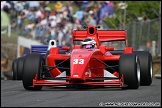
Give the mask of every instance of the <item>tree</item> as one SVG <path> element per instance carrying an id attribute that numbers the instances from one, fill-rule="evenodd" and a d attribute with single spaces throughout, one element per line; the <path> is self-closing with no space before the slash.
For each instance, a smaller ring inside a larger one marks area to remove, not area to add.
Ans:
<path id="1" fill-rule="evenodd" d="M 152 11 L 152 8 L 158 11 L 159 11 L 159 9 L 160 1 L 126 1 L 126 2 L 128 6 L 126 10 L 127 17 L 126 18 L 126 24 L 130 23 L 130 21 L 131 23 L 133 19 L 136 20 L 137 20 L 137 17 L 144 17 L 142 18 L 147 19 L 145 18 L 154 19 L 159 17 Z M 115 6 L 115 10 L 116 16 L 115 18 L 105 18 L 105 21 L 108 23 L 109 27 L 114 28 L 114 26 L 109 22 L 112 22 L 115 26 L 119 27 L 120 26 L 120 22 L 119 20 L 121 12 L 118 8 L 117 5 L 117 4 L 121 2 L 122 1 L 114 1 Z M 124 12 L 121 13 L 123 13 L 122 16 L 122 22 L 124 19 Z M 130 16 L 133 18 L 132 20 L 130 17 Z"/>

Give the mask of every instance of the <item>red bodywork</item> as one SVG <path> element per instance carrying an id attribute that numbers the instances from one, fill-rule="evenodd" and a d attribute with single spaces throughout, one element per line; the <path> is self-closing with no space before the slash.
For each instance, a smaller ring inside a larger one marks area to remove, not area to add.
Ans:
<path id="1" fill-rule="evenodd" d="M 114 50 L 114 48 L 103 45 L 101 45 L 101 42 L 105 42 L 118 40 L 121 41 L 125 41 L 126 46 L 127 46 L 126 37 L 126 31 L 124 30 L 110 30 L 112 31 L 106 30 L 99 30 L 94 26 L 88 26 L 87 30 L 74 30 L 72 33 L 73 41 L 76 41 L 83 40 L 88 37 L 90 37 L 96 40 L 97 44 L 97 49 L 81 49 L 81 46 L 78 45 L 74 45 L 71 54 L 59 54 L 59 48 L 52 48 L 50 49 L 50 53 L 47 58 L 48 63 L 46 64 L 49 66 L 56 66 L 56 62 L 54 61 L 61 60 L 65 60 L 69 59 L 70 67 L 70 75 L 67 75 L 65 81 L 61 81 L 50 80 L 44 79 L 38 80 L 38 76 L 37 74 L 33 80 L 33 86 L 44 85 L 54 86 L 69 85 L 82 84 L 100 86 L 112 86 L 123 87 L 124 85 L 124 80 L 123 82 L 124 75 L 120 75 L 122 76 L 120 78 L 118 72 L 114 72 L 113 75 L 117 77 L 116 79 L 112 79 L 104 81 L 92 81 L 92 79 L 100 78 L 104 78 L 104 73 L 105 67 L 104 69 L 104 64 L 98 61 L 99 60 L 103 62 L 108 61 L 119 61 L 120 55 L 114 55 L 109 52 Z M 62 73 L 58 68 L 56 68 L 52 70 L 51 69 L 50 73 L 53 78 L 55 78 Z M 128 47 L 124 49 L 124 53 L 131 53 L 133 52 L 133 48 L 128 48 Z M 68 50 L 68 48 L 66 49 L 64 50 Z"/>

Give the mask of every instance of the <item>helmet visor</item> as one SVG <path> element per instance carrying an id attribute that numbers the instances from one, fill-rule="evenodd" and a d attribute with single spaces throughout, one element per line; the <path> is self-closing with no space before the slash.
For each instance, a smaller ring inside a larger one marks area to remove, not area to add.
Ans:
<path id="1" fill-rule="evenodd" d="M 88 44 L 84 46 L 86 47 L 84 48 L 88 49 L 92 48 L 92 45 L 90 44 Z"/>

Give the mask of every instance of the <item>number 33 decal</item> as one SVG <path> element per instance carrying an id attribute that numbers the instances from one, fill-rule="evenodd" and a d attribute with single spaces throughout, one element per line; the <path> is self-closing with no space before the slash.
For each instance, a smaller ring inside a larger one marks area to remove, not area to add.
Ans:
<path id="1" fill-rule="evenodd" d="M 84 59 L 74 59 L 73 64 L 84 64 Z"/>

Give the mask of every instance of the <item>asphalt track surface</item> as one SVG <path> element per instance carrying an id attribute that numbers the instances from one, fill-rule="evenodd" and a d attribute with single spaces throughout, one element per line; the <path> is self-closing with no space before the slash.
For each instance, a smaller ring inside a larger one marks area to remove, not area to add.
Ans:
<path id="1" fill-rule="evenodd" d="M 130 89 L 110 88 L 98 88 L 80 89 L 72 88 L 54 87 L 44 86 L 41 91 L 28 91 L 23 88 L 22 81 L 18 81 L 6 80 L 7 81 L 1 80 L 1 107 L 99 107 L 101 106 L 106 107 L 112 105 L 122 106 L 131 105 L 138 106 L 143 105 L 152 105 L 161 106 L 161 79 L 155 79 L 151 85 L 149 86 L 140 86 L 139 89 Z M 112 102 L 111 104 L 109 103 Z"/>

